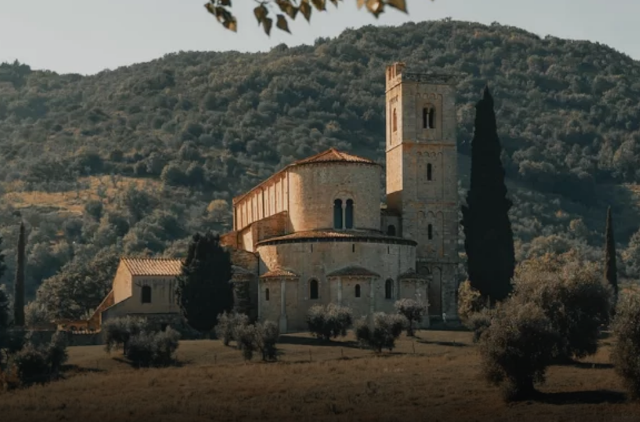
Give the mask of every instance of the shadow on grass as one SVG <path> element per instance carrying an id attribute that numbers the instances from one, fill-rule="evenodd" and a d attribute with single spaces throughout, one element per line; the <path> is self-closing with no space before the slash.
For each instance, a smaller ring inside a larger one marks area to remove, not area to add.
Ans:
<path id="1" fill-rule="evenodd" d="M 576 361 L 574 362 L 566 364 L 577 368 L 584 369 L 613 369 L 614 365 L 610 363 L 601 363 L 581 362 Z"/>
<path id="2" fill-rule="evenodd" d="M 189 365 L 194 362 L 188 359 L 184 359 L 178 360 L 174 359 L 170 364 L 166 365 L 150 365 L 146 366 L 137 364 L 123 357 L 111 357 L 114 361 L 128 365 L 132 368 L 136 369 L 151 368 L 165 368 L 170 367 L 179 368 L 184 367 Z"/>
<path id="3" fill-rule="evenodd" d="M 93 368 L 81 367 L 77 365 L 73 364 L 65 364 L 67 365 L 62 365 L 61 370 L 61 372 L 66 373 L 74 373 L 78 374 L 93 373 L 105 372 L 105 369 Z"/>
<path id="4" fill-rule="evenodd" d="M 354 341 L 328 341 L 311 337 L 305 337 L 293 336 L 289 335 L 287 336 L 281 336 L 278 340 L 278 344 L 294 345 L 303 346 L 324 346 L 340 348 L 340 347 L 349 348 L 359 348 L 358 342 Z"/>
<path id="5" fill-rule="evenodd" d="M 459 342 L 443 341 L 431 341 L 424 339 L 423 339 L 416 337 L 416 342 L 420 343 L 421 344 L 436 345 L 454 347 L 467 347 L 468 345 L 469 344 Z"/>
<path id="6" fill-rule="evenodd" d="M 551 393 L 537 393 L 534 399 L 535 401 L 550 404 L 560 405 L 571 404 L 591 404 L 614 403 L 620 403 L 626 400 L 625 394 L 620 392 L 608 390 L 594 390 L 590 391 L 561 392 Z"/>

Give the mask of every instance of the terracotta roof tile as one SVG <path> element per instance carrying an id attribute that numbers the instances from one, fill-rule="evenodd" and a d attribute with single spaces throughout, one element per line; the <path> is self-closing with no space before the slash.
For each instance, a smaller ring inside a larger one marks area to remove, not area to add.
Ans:
<path id="1" fill-rule="evenodd" d="M 274 269 L 269 271 L 265 273 L 260 276 L 262 278 L 266 278 L 287 277 L 299 277 L 298 275 L 291 271 L 281 268 L 276 268 Z"/>
<path id="2" fill-rule="evenodd" d="M 299 165 L 318 163 L 340 162 L 357 163 L 379 165 L 379 164 L 366 158 L 338 151 L 334 148 L 330 148 L 330 149 L 310 157 L 293 162 L 275 173 L 251 189 L 240 195 L 232 199 L 233 204 L 237 203 L 261 186 L 267 183 L 287 171 L 292 167 Z"/>
<path id="3" fill-rule="evenodd" d="M 380 275 L 363 267 L 355 265 L 351 265 L 334 271 L 327 274 L 327 277 L 348 276 L 376 277 Z"/>
<path id="4" fill-rule="evenodd" d="M 303 164 L 315 163 L 336 162 L 349 162 L 360 163 L 375 164 L 375 162 L 366 158 L 338 151 L 334 148 L 330 148 L 330 149 L 323 152 L 307 158 L 295 162 L 294 165 Z"/>
<path id="5" fill-rule="evenodd" d="M 122 258 L 121 260 L 126 266 L 130 273 L 135 276 L 177 276 L 181 274 L 182 264 L 182 260 L 178 259 L 160 258 Z"/>
<path id="6" fill-rule="evenodd" d="M 271 242 L 303 240 L 322 239 L 342 239 L 347 240 L 351 239 L 355 241 L 365 240 L 366 241 L 392 241 L 415 245 L 416 241 L 395 236 L 391 236 L 385 235 L 379 232 L 373 231 L 339 230 L 315 230 L 311 231 L 306 231 L 298 232 L 283 236 L 279 236 L 265 239 L 257 244 L 267 244 Z"/>

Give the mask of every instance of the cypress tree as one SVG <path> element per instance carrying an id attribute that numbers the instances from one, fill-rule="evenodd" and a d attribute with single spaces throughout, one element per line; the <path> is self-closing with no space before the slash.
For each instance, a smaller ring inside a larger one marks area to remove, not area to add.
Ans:
<path id="1" fill-rule="evenodd" d="M 20 227 L 20 231 L 18 243 L 15 283 L 14 288 L 15 288 L 14 301 L 14 325 L 18 327 L 23 327 L 25 323 L 25 316 L 24 312 L 25 300 L 25 287 L 24 283 L 25 277 L 25 254 L 26 244 L 24 223 L 21 222 Z"/>
<path id="2" fill-rule="evenodd" d="M 182 272 L 178 279 L 177 294 L 182 314 L 189 325 L 194 329 L 203 333 L 208 333 L 215 327 L 218 315 L 225 311 L 230 312 L 233 306 L 232 265 L 230 254 L 220 245 L 218 236 L 208 232 L 203 236 L 199 234 L 194 235 L 189 246 L 187 257 L 182 267 Z"/>
<path id="3" fill-rule="evenodd" d="M 607 281 L 612 287 L 614 296 L 614 308 L 617 301 L 618 294 L 617 271 L 616 254 L 611 208 L 612 207 L 608 207 L 607 212 L 607 218 L 605 232 L 605 277 Z"/>
<path id="4" fill-rule="evenodd" d="M 515 263 L 515 256 L 512 230 L 508 215 L 512 203 L 507 197 L 507 189 L 504 181 L 505 173 L 500 157 L 501 153 L 501 146 L 498 136 L 493 99 L 486 85 L 483 97 L 476 105 L 475 130 L 471 148 L 471 163 L 470 186 L 466 199 L 466 206 L 462 206 L 462 223 L 465 236 L 465 248 L 467 256 L 468 275 L 470 283 L 491 305 L 506 298 L 512 290 L 511 281 L 514 275 Z"/>

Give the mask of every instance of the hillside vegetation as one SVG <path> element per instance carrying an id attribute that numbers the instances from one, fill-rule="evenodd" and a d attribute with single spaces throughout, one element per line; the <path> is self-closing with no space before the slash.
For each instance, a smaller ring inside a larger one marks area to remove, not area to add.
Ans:
<path id="1" fill-rule="evenodd" d="M 518 259 L 548 251 L 578 247 L 594 260 L 601 257 L 606 206 L 612 204 L 617 240 L 624 246 L 632 239 L 620 269 L 629 277 L 636 277 L 640 253 L 640 236 L 632 236 L 639 227 L 635 185 L 640 179 L 638 147 L 640 132 L 640 63 L 603 45 L 548 37 L 544 39 L 516 28 L 445 20 L 387 28 L 366 27 L 347 31 L 335 39 L 318 39 L 314 45 L 291 48 L 281 45 L 264 54 L 180 52 L 156 60 L 86 77 L 31 70 L 27 64 L 0 64 L 0 179 L 4 193 L 0 206 L 1 232 L 9 269 L 2 282 L 11 282 L 19 218 L 14 212 L 19 207 L 29 229 L 27 281 L 29 298 L 35 298 L 37 287 L 44 283 L 40 304 L 54 313 L 65 307 L 64 317 L 78 317 L 87 311 L 79 288 L 63 294 L 65 286 L 83 286 L 90 277 L 95 298 L 108 290 L 111 269 L 103 266 L 119 253 L 184 255 L 188 235 L 208 229 L 224 231 L 230 222 L 229 200 L 294 160 L 334 147 L 384 162 L 384 66 L 394 61 L 406 61 L 409 70 L 457 74 L 458 140 L 462 186 L 466 185 L 469 145 L 473 132 L 474 106 L 486 82 L 490 84 L 495 103 L 510 194 L 515 203 L 511 213 L 516 238 Z M 98 264 L 102 275 L 94 276 Z"/>

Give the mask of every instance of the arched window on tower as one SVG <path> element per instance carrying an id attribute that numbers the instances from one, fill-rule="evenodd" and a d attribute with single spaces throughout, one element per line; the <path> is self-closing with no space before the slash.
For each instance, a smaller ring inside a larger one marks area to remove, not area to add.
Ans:
<path id="1" fill-rule="evenodd" d="M 435 107 L 431 105 L 426 105 L 428 106 L 423 107 L 422 114 L 422 118 L 423 128 L 426 129 L 431 129 L 435 128 Z"/>
<path id="2" fill-rule="evenodd" d="M 269 289 L 267 289 L 269 288 L 265 289 L 265 300 L 268 301 L 269 301 Z"/>
<path id="3" fill-rule="evenodd" d="M 150 286 L 142 286 L 141 295 L 141 302 L 144 303 L 151 303 L 152 297 L 152 291 Z"/>
<path id="4" fill-rule="evenodd" d="M 387 279 L 385 282 L 385 299 L 392 299 L 393 295 L 393 282 L 391 279 Z"/>
<path id="5" fill-rule="evenodd" d="M 345 229 L 349 229 L 353 228 L 354 222 L 354 214 L 353 216 L 354 211 L 353 200 L 349 199 L 346 201 L 345 218 Z"/>
<path id="6" fill-rule="evenodd" d="M 334 202 L 334 228 L 337 229 L 342 229 L 343 227 L 343 219 L 342 200 L 338 199 L 337 198 Z"/>
<path id="7" fill-rule="evenodd" d="M 428 238 L 430 241 L 433 237 L 433 228 L 432 224 L 429 224 L 428 227 Z"/>
<path id="8" fill-rule="evenodd" d="M 392 128 L 393 132 L 396 132 L 397 130 L 397 115 L 395 107 L 393 110 L 392 117 Z"/>
<path id="9" fill-rule="evenodd" d="M 357 298 L 361 297 L 361 288 L 359 284 L 356 284 L 355 287 L 355 297 Z"/>
<path id="10" fill-rule="evenodd" d="M 427 180 L 430 181 L 432 180 L 432 165 L 433 164 L 429 163 L 427 165 Z"/>
<path id="11" fill-rule="evenodd" d="M 391 236 L 395 236 L 396 234 L 396 229 L 394 225 L 389 225 L 387 229 L 387 235 Z"/>
<path id="12" fill-rule="evenodd" d="M 319 290 L 318 281 L 314 279 L 311 279 L 309 283 L 309 295 L 310 299 L 318 299 L 319 295 Z"/>

